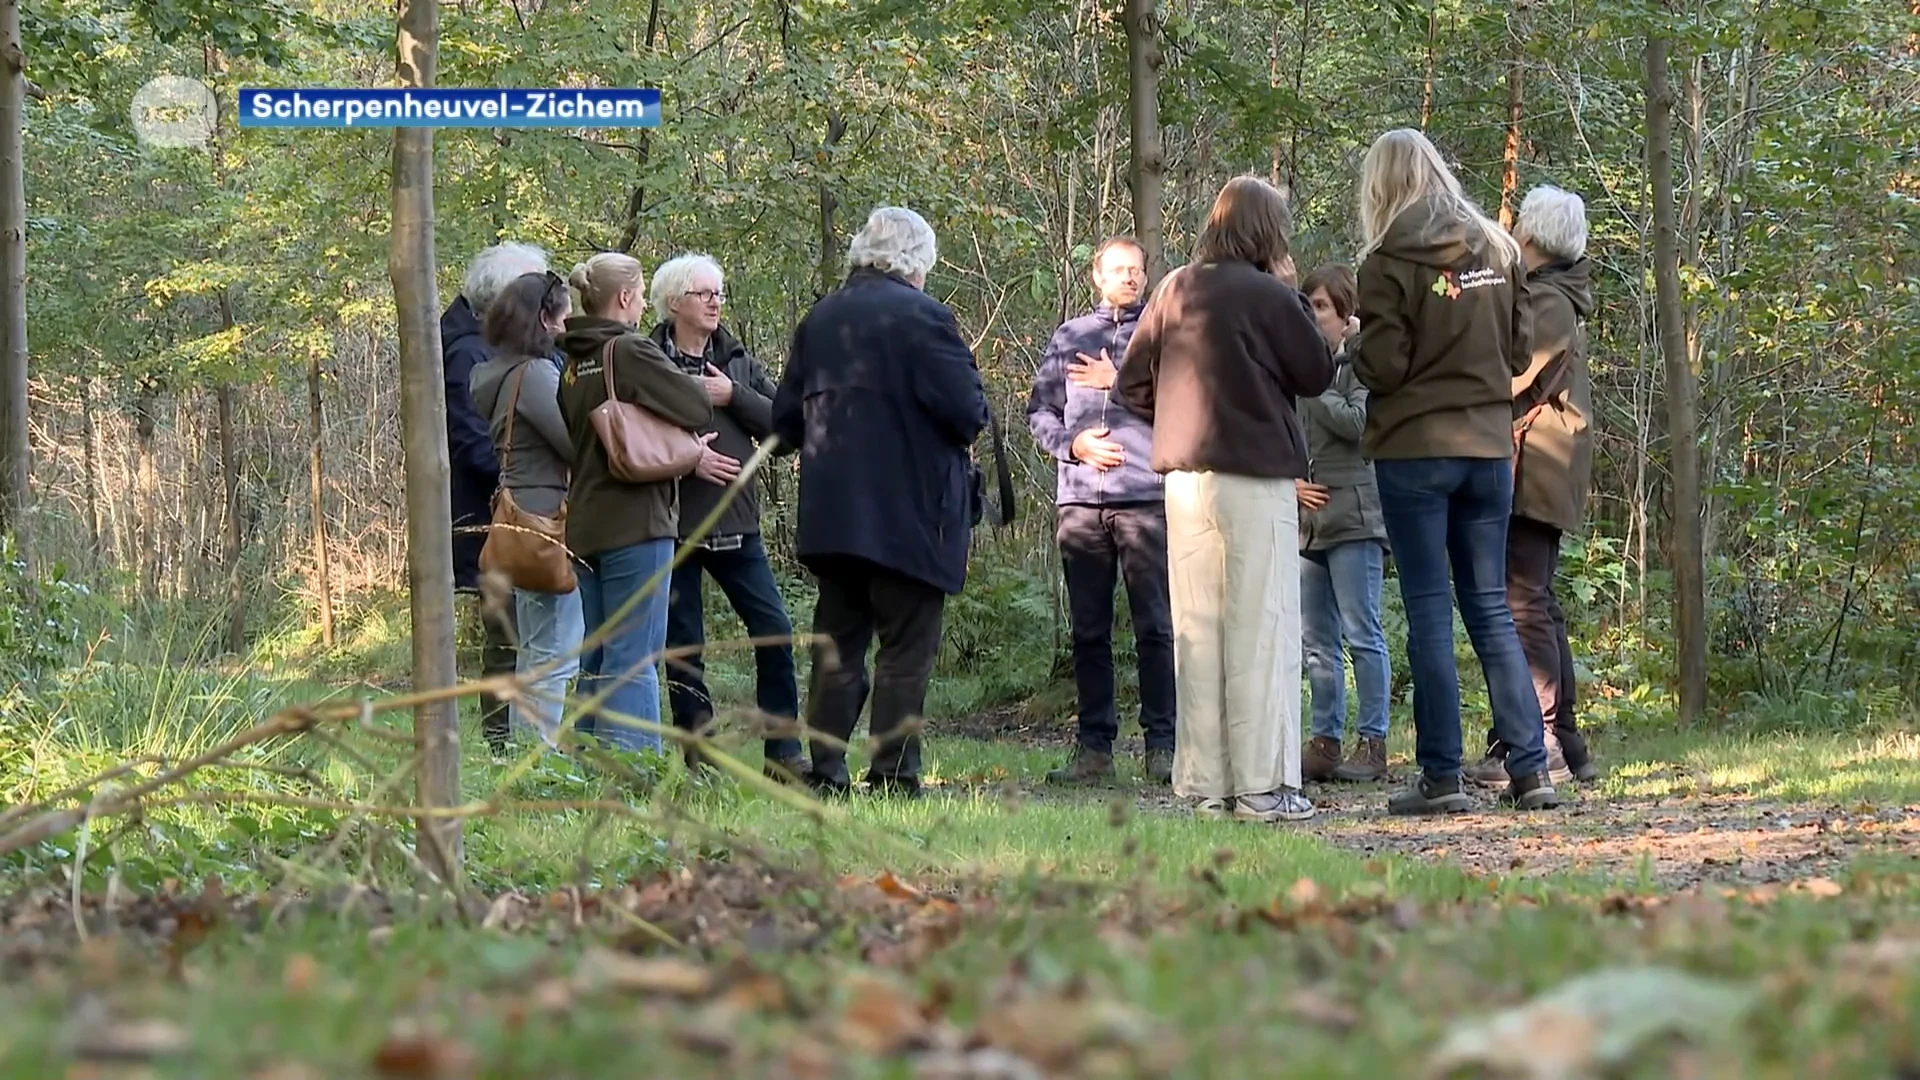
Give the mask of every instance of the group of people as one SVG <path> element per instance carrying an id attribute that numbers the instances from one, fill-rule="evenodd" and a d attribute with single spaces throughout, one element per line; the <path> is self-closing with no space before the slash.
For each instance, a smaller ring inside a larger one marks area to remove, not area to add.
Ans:
<path id="1" fill-rule="evenodd" d="M 1473 806 L 1468 784 L 1499 788 L 1503 801 L 1532 810 L 1559 805 L 1555 786 L 1594 769 L 1574 718 L 1574 665 L 1553 582 L 1561 537 L 1581 527 L 1590 461 L 1583 320 L 1590 311 L 1584 206 L 1575 194 L 1544 186 L 1526 196 L 1511 235 L 1477 209 L 1424 134 L 1403 128 L 1380 136 L 1362 165 L 1358 272 L 1334 264 L 1297 277 L 1286 197 L 1257 177 L 1237 177 L 1221 190 L 1189 261 L 1150 289 L 1143 247 L 1124 235 L 1103 241 L 1091 259 L 1098 306 L 1056 330 L 1034 379 L 1026 414 L 1036 442 L 1057 461 L 1057 535 L 1069 597 L 1079 728 L 1073 758 L 1048 779 L 1092 783 L 1112 777 L 1119 726 L 1112 635 L 1116 588 L 1124 583 L 1136 643 L 1144 773 L 1211 815 L 1269 822 L 1313 817 L 1303 781 L 1382 779 L 1392 673 L 1380 613 L 1386 559 L 1394 559 L 1406 612 L 1419 776 L 1387 803 L 1393 813 L 1448 813 Z M 991 416 L 979 372 L 950 310 L 923 291 L 938 252 L 933 229 L 909 208 L 874 210 L 849 246 L 849 277 L 801 319 L 779 382 L 720 324 L 725 275 L 709 256 L 683 253 L 646 276 L 629 255 L 602 252 L 561 280 L 536 248 L 504 243 L 480 253 L 442 322 L 456 521 L 456 585 L 473 589 L 495 489 L 535 514 L 560 515 L 579 581 L 571 594 L 516 590 L 511 607 L 489 609 L 484 668 L 541 677 L 514 701 L 483 700 L 483 733 L 500 750 L 518 725 L 554 744 L 577 652 L 582 729 L 625 749 L 660 748 L 659 691 L 655 660 L 664 654 L 673 725 L 698 730 L 714 715 L 702 670 L 704 576 L 712 576 L 755 640 L 757 705 L 767 723 L 767 773 L 837 795 L 851 789 L 845 746 L 871 697 L 869 787 L 910 797 L 920 791 L 919 727 L 947 598 L 960 592 L 983 499 L 971 448 Z M 735 480 L 766 438 L 800 459 L 796 557 L 819 584 L 804 727 L 785 607 L 761 543 L 755 487 Z M 700 438 L 699 462 L 680 477 L 638 484 L 617 477 L 593 418 L 611 393 Z M 1449 582 L 1488 683 L 1492 720 L 1485 757 L 1465 767 Z M 1351 654 L 1359 716 L 1351 751 L 1344 749 L 1346 656 Z M 1310 682 L 1312 729 L 1302 754 L 1301 667 Z M 658 587 L 678 543 L 699 534 L 689 557 Z"/>
<path id="2" fill-rule="evenodd" d="M 512 605 L 482 604 L 484 674 L 518 673 L 525 688 L 510 700 L 482 699 L 482 735 L 501 754 L 517 728 L 559 745 L 569 681 L 582 707 L 572 729 L 624 750 L 660 751 L 659 659 L 665 657 L 672 725 L 697 732 L 714 718 L 704 676 L 704 578 L 712 577 L 755 641 L 757 704 L 767 723 L 766 772 L 832 794 L 851 790 L 845 748 L 871 696 L 871 731 L 880 744 L 865 777 L 872 788 L 909 795 L 919 793 L 919 718 L 937 653 L 946 598 L 961 591 L 981 497 L 970 448 L 989 420 L 982 380 L 950 310 L 922 291 L 938 253 L 933 229 L 909 208 L 876 209 L 851 243 L 849 279 L 801 321 L 780 383 L 721 323 L 725 275 L 711 256 L 686 252 L 659 266 L 648 283 L 640 262 L 622 253 L 598 253 L 561 279 L 537 248 L 506 242 L 479 253 L 442 321 L 455 523 L 456 587 L 480 593 L 482 552 L 498 490 L 527 513 L 562 522 L 578 586 L 564 593 L 514 587 Z M 797 554 L 818 582 L 809 706 L 810 755 L 801 745 L 791 620 L 762 543 L 756 486 L 738 481 L 744 465 L 772 435 L 776 453 L 802 455 Z M 682 475 L 639 483 L 621 478 L 594 418 L 612 396 L 699 437 L 700 458 Z M 669 571 L 677 546 L 689 540 L 689 556 Z M 866 655 L 879 641 L 870 678 Z"/>
<path id="3" fill-rule="evenodd" d="M 1311 819 L 1303 782 L 1383 779 L 1392 677 L 1380 612 L 1386 558 L 1395 560 L 1406 618 L 1419 777 L 1387 801 L 1391 813 L 1446 813 L 1471 808 L 1470 785 L 1499 789 L 1501 801 L 1532 810 L 1559 805 L 1555 784 L 1596 775 L 1575 718 L 1575 677 L 1567 626 L 1552 586 L 1562 537 L 1581 528 L 1590 472 L 1590 398 L 1583 321 L 1591 310 L 1584 203 L 1575 194 L 1544 185 L 1526 196 L 1510 235 L 1473 205 L 1432 144 L 1415 129 L 1382 134 L 1362 164 L 1359 271 L 1332 263 L 1299 278 L 1291 255 L 1289 206 L 1279 190 L 1253 176 L 1234 179 L 1219 193 L 1192 257 L 1145 297 L 1145 253 L 1131 238 L 1111 237 L 1095 251 L 1091 273 L 1099 304 L 1056 330 L 1034 379 L 1026 412 L 1037 443 L 1058 460 L 1057 534 L 1068 591 L 1079 714 L 1074 754 L 1049 780 L 1079 784 L 1112 778 L 1117 727 L 1111 633 L 1116 582 L 1124 580 L 1137 650 L 1144 777 L 1195 800 L 1199 813 L 1262 821 Z M 1485 675 L 1493 720 L 1484 757 L 1465 766 L 1453 626 L 1454 597 Z M 1348 655 L 1359 702 L 1355 739 L 1344 747 Z M 1311 730 L 1302 753 L 1300 672 L 1309 682 Z"/>

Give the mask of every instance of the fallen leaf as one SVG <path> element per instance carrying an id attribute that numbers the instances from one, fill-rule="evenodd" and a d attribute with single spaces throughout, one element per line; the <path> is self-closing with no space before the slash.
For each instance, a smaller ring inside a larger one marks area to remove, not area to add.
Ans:
<path id="1" fill-rule="evenodd" d="M 1817 898 L 1830 898 L 1841 895 L 1843 890 L 1839 884 L 1823 876 L 1816 876 L 1796 883 L 1794 888 Z"/>
<path id="2" fill-rule="evenodd" d="M 125 1061 L 140 1061 L 179 1053 L 187 1047 L 189 1040 L 185 1030 L 173 1022 L 160 1019 L 113 1022 L 86 1030 L 75 1042 L 74 1054 L 84 1059 Z"/>
<path id="3" fill-rule="evenodd" d="M 1453 1031 L 1427 1062 L 1428 1077 L 1445 1077 L 1465 1065 L 1480 1065 L 1498 1074 L 1538 1080 L 1559 1080 L 1590 1075 L 1600 1068 L 1618 1066 L 1655 1037 L 1669 1033 L 1704 1040 L 1725 1035 L 1756 997 L 1753 991 L 1660 967 L 1599 970 L 1571 981 L 1530 1002 Z M 1519 1046 L 1527 1047 L 1524 1055 L 1513 1052 Z"/>
<path id="4" fill-rule="evenodd" d="M 641 958 L 596 947 L 582 960 L 575 977 L 583 989 L 606 987 L 626 992 L 659 994 L 688 998 L 704 997 L 713 989 L 713 974 L 704 966 L 676 958 Z"/>
<path id="5" fill-rule="evenodd" d="M 967 1051 L 938 1051 L 915 1057 L 913 1069 L 913 1080 L 1046 1080 L 1046 1075 L 1039 1067 L 1012 1053 L 994 1047 L 986 1047 Z"/>
<path id="6" fill-rule="evenodd" d="M 287 993 L 294 995 L 304 995 L 311 991 L 318 978 L 319 970 L 317 961 L 310 954 L 300 953 L 289 958 L 283 972 L 283 986 Z"/>
<path id="7" fill-rule="evenodd" d="M 885 894 L 896 899 L 911 900 L 923 900 L 927 897 L 924 892 L 902 881 L 890 871 L 881 874 L 873 883 Z"/>
<path id="8" fill-rule="evenodd" d="M 1288 895 L 1290 901 L 1297 907 L 1307 907 L 1316 904 L 1322 896 L 1322 890 L 1312 879 L 1303 877 L 1297 880 L 1289 890 Z"/>
<path id="9" fill-rule="evenodd" d="M 1076 1000 L 1052 996 L 1034 996 L 1005 1001 L 983 1014 L 976 1033 L 977 1041 L 1011 1051 L 1048 1070 L 1068 1069 L 1083 1053 L 1098 1047 L 1133 1047 L 1145 1039 L 1150 1026 L 1145 1017 L 1126 1005 L 1101 999 Z"/>
<path id="10" fill-rule="evenodd" d="M 1298 1019 L 1335 1032 L 1345 1032 L 1359 1024 L 1360 1016 L 1356 1009 L 1326 992 L 1308 989 L 1301 989 L 1295 991 L 1287 1000 L 1285 1008 L 1288 1013 Z"/>
<path id="11" fill-rule="evenodd" d="M 404 1025 L 396 1028 L 376 1051 L 373 1061 L 374 1070 L 381 1076 L 403 1078 L 410 1080 L 454 1080 L 469 1074 L 474 1063 L 473 1053 L 462 1045 L 449 1039 Z"/>
<path id="12" fill-rule="evenodd" d="M 838 1026 L 838 1034 L 842 1042 L 874 1055 L 894 1054 L 923 1043 L 927 1033 L 927 1024 L 920 1010 L 903 988 L 891 982 L 869 975 L 857 975 L 853 978 L 847 1004 Z"/>

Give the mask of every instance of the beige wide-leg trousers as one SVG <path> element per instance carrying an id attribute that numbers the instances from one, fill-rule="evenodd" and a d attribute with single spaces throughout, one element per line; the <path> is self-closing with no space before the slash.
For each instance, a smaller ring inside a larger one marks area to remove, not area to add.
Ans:
<path id="1" fill-rule="evenodd" d="M 1301 619 L 1298 561 L 1298 511 L 1293 480 L 1175 471 L 1164 477 L 1178 709 L 1174 788 L 1182 797 L 1229 798 L 1301 786 Z"/>

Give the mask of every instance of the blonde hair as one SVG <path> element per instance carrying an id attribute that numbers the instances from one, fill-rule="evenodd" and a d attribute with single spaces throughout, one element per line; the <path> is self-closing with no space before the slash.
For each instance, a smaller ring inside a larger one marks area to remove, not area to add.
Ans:
<path id="1" fill-rule="evenodd" d="M 1359 258 L 1364 259 L 1378 248 L 1392 222 L 1410 207 L 1425 202 L 1474 222 L 1486 243 L 1509 265 L 1521 261 L 1519 246 L 1507 232 L 1483 214 L 1467 195 L 1430 140 L 1415 128 L 1389 130 L 1374 141 L 1364 159 L 1359 189 L 1359 217 L 1363 238 Z"/>
<path id="2" fill-rule="evenodd" d="M 582 309 L 586 314 L 601 315 L 611 306 L 621 291 L 631 289 L 637 294 L 643 294 L 645 289 L 645 274 L 639 261 L 623 253 L 615 252 L 602 252 L 575 266 L 568 280 L 569 285 L 581 296 Z"/>

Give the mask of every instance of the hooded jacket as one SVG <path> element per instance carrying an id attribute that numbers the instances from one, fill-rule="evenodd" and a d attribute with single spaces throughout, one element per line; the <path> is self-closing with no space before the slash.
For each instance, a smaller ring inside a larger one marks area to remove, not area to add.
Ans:
<path id="1" fill-rule="evenodd" d="M 1594 310 L 1589 262 L 1584 257 L 1574 262 L 1544 265 L 1530 273 L 1527 284 L 1533 327 L 1533 361 L 1544 365 L 1513 397 L 1515 436 L 1519 443 L 1513 514 L 1550 525 L 1568 534 L 1582 530 L 1591 474 L 1591 384 L 1587 365 L 1584 320 Z"/>
<path id="2" fill-rule="evenodd" d="M 1335 373 L 1332 385 L 1320 395 L 1300 398 L 1298 408 L 1308 447 L 1310 481 L 1329 488 L 1329 503 L 1315 511 L 1302 510 L 1299 515 L 1303 550 L 1321 552 L 1349 542 L 1364 540 L 1386 543 L 1387 537 L 1373 466 L 1361 446 L 1369 396 L 1354 374 L 1350 358 L 1357 339 L 1349 336 L 1334 359 Z"/>
<path id="3" fill-rule="evenodd" d="M 701 381 L 675 368 L 654 342 L 623 323 L 597 316 L 570 316 L 556 344 L 568 359 L 560 380 L 559 401 L 574 448 L 574 471 L 569 496 L 566 542 L 575 555 L 583 558 L 657 539 L 678 538 L 678 480 L 633 485 L 611 477 L 607 457 L 589 417 L 592 411 L 607 399 L 601 350 L 608 341 L 617 341 L 612 356 L 615 389 L 620 400 L 640 405 L 666 421 L 696 432 L 712 421 L 713 410 Z"/>
<path id="4" fill-rule="evenodd" d="M 1358 312 L 1362 330 L 1353 369 L 1370 392 L 1365 438 L 1366 451 L 1376 460 L 1444 457 L 1507 458 L 1512 457 L 1512 379 L 1526 369 L 1531 358 L 1529 305 L 1525 301 L 1524 270 L 1518 260 L 1509 263 L 1473 220 L 1447 203 L 1426 202 L 1413 205 L 1397 216 L 1358 270 Z"/>
<path id="5" fill-rule="evenodd" d="M 681 371 L 700 378 L 710 362 L 734 383 L 730 403 L 714 408 L 712 422 L 700 430 L 717 432 L 711 449 L 744 463 L 756 452 L 758 443 L 772 433 L 772 398 L 777 388 L 762 364 L 722 326 L 714 331 L 702 356 L 684 356 L 671 342 L 671 324 L 664 321 L 654 327 L 651 338 Z M 718 504 L 726 487 L 691 475 L 680 484 L 680 534 L 682 538 L 704 521 Z M 709 536 L 757 535 L 761 529 L 758 481 L 744 485 L 738 497 L 728 504 Z M 775 455 L 791 454 L 795 448 L 782 444 Z"/>
<path id="6" fill-rule="evenodd" d="M 1058 461 L 1056 504 L 1105 505 L 1164 501 L 1164 481 L 1151 467 L 1153 426 L 1130 410 L 1113 403 L 1105 389 L 1072 385 L 1066 374 L 1081 352 L 1097 358 L 1104 349 L 1118 370 L 1144 306 L 1138 303 L 1121 309 L 1103 300 L 1093 311 L 1063 323 L 1049 341 L 1032 384 L 1026 411 L 1031 432 L 1039 446 Z M 1073 457 L 1073 440 L 1085 430 L 1107 427 L 1107 437 L 1123 446 L 1125 461 L 1105 471 Z"/>

